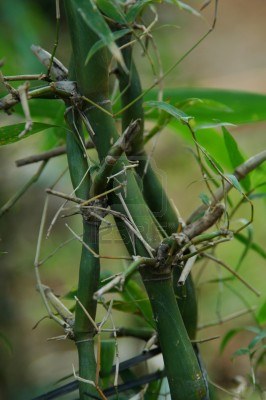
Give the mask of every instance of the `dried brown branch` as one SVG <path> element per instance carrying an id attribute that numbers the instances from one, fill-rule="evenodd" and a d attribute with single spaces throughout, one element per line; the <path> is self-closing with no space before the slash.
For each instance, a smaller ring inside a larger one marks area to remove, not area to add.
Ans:
<path id="1" fill-rule="evenodd" d="M 64 145 L 54 149 L 44 152 L 40 154 L 32 155 L 30 156 L 16 161 L 16 166 L 19 167 L 30 164 L 42 161 L 48 160 L 51 158 L 57 157 L 66 153 L 66 146 Z M 85 144 L 86 149 L 90 149 L 95 147 L 91 141 L 87 141 Z"/>
<path id="2" fill-rule="evenodd" d="M 217 203 L 219 204 L 213 203 L 209 210 L 203 217 L 192 223 L 188 225 L 183 229 L 183 233 L 190 239 L 191 239 L 199 235 L 215 224 L 225 211 L 225 207 L 222 203 Z"/>

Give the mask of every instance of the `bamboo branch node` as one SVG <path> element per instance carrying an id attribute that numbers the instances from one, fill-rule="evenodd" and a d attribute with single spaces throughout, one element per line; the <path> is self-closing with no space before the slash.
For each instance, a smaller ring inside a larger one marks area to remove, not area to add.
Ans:
<path id="1" fill-rule="evenodd" d="M 84 220 L 90 223 L 94 223 L 98 225 L 100 225 L 102 220 L 103 220 L 108 213 L 106 209 L 107 205 L 107 200 L 106 196 L 101 198 L 95 199 L 95 200 L 91 202 L 90 207 L 80 205 L 80 209 L 81 213 Z"/>

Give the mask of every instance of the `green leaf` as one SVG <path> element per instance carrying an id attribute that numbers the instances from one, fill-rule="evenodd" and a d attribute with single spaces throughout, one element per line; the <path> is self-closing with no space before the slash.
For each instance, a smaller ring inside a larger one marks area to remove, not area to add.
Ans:
<path id="1" fill-rule="evenodd" d="M 261 328 L 256 326 L 248 326 L 244 327 L 245 330 L 253 333 L 258 334 L 261 332 Z"/>
<path id="2" fill-rule="evenodd" d="M 228 112 L 227 110 L 217 109 L 213 110 L 198 106 L 197 103 L 194 108 L 190 108 L 190 113 L 195 119 L 197 123 L 216 121 L 226 121 L 233 124 L 244 124 L 259 121 L 266 121 L 266 95 L 249 92 L 241 91 L 217 89 L 203 88 L 180 88 L 176 89 L 164 89 L 164 97 L 173 105 L 177 104 L 189 98 L 207 99 L 221 103 L 227 106 L 233 112 Z M 144 98 L 145 101 L 156 100 L 158 94 L 158 90 L 152 90 L 146 94 Z M 148 117 L 152 119 L 156 118 L 156 114 L 151 113 Z"/>
<path id="3" fill-rule="evenodd" d="M 146 391 L 144 395 L 144 400 L 157 400 L 162 397 L 163 399 L 164 395 L 160 396 L 160 394 L 162 383 L 162 379 L 160 379 L 149 383 L 149 384 Z"/>
<path id="4" fill-rule="evenodd" d="M 203 149 L 203 154 L 205 158 L 207 163 L 211 169 L 215 172 L 215 174 L 219 173 L 223 173 L 224 171 L 222 167 L 214 157 L 202 146 L 201 147 L 202 151 Z"/>
<path id="5" fill-rule="evenodd" d="M 228 126 L 235 126 L 235 125 L 229 122 L 222 122 L 219 120 L 215 120 L 212 122 L 208 122 L 197 124 L 195 125 L 194 130 L 197 131 L 207 129 L 218 128 Z"/>
<path id="6" fill-rule="evenodd" d="M 266 330 L 261 331 L 257 336 L 256 335 L 254 339 L 249 343 L 248 348 L 251 350 L 252 349 L 260 342 L 264 339 L 266 338 Z"/>
<path id="7" fill-rule="evenodd" d="M 206 205 L 207 206 L 209 206 L 211 202 L 208 196 L 206 196 L 208 195 L 204 193 L 200 193 L 199 198 L 201 199 L 202 203 Z"/>
<path id="8" fill-rule="evenodd" d="M 260 308 L 257 314 L 257 319 L 258 323 L 262 325 L 263 324 L 265 324 L 266 320 L 266 301 L 265 301 Z"/>
<path id="9" fill-rule="evenodd" d="M 131 6 L 126 16 L 127 22 L 130 23 L 134 22 L 139 14 L 144 10 L 145 6 L 149 4 L 155 2 L 152 0 L 139 0 L 134 4 Z"/>
<path id="10" fill-rule="evenodd" d="M 25 125 L 25 123 L 20 123 L 18 124 L 5 126 L 0 128 L 0 146 L 16 142 L 26 138 L 33 135 L 34 134 L 39 133 L 50 128 L 55 127 L 55 125 L 49 124 L 44 123 L 34 122 L 31 130 L 21 137 L 19 137 L 19 136 L 24 129 Z"/>
<path id="11" fill-rule="evenodd" d="M 184 1 L 176 0 L 165 0 L 166 4 L 167 3 L 178 5 L 181 10 L 184 10 L 198 17 L 202 17 L 202 15 L 195 9 L 189 5 L 183 2 Z"/>
<path id="12" fill-rule="evenodd" d="M 225 144 L 228 152 L 229 158 L 231 162 L 232 168 L 234 169 L 240 165 L 241 164 L 245 162 L 245 158 L 242 155 L 235 140 L 228 130 L 223 126 L 222 125 L 222 130 Z M 251 187 L 251 183 L 250 178 L 249 176 L 245 177 L 241 182 L 241 183 L 243 187 L 246 191 L 249 191 Z"/>
<path id="13" fill-rule="evenodd" d="M 149 107 L 154 107 L 164 111 L 171 115 L 176 119 L 180 121 L 185 124 L 186 124 L 194 117 L 189 116 L 181 110 L 180 110 L 168 103 L 161 101 L 148 101 L 146 102 L 145 102 L 144 106 Z"/>
<path id="14" fill-rule="evenodd" d="M 109 0 L 96 0 L 97 5 L 101 12 L 102 12 L 107 16 L 117 22 L 121 24 L 125 24 L 126 20 L 125 15 L 118 1 L 116 0 L 111 1 Z"/>
<path id="15" fill-rule="evenodd" d="M 8 352 L 11 356 L 13 353 L 13 347 L 10 341 L 7 337 L 6 335 L 1 332 L 0 333 L 0 345 L 2 341 L 2 343 L 3 343 L 5 347 L 8 351 Z"/>
<path id="16" fill-rule="evenodd" d="M 124 287 L 123 292 L 120 293 L 124 301 L 128 303 L 134 305 L 138 316 L 139 314 L 150 326 L 155 327 L 153 317 L 151 306 L 146 293 L 139 284 L 135 281 L 131 279 L 127 281 Z"/>
<path id="17" fill-rule="evenodd" d="M 266 253 L 262 247 L 256 243 L 252 242 L 250 246 L 251 249 L 256 252 L 262 257 L 265 259 L 266 259 Z M 245 245 L 247 245 L 248 241 L 248 239 L 242 234 L 238 233 L 233 236 L 239 241 Z"/>
<path id="18" fill-rule="evenodd" d="M 141 316 L 141 314 L 139 310 L 139 307 L 136 306 L 135 301 L 134 301 L 115 300 L 114 299 L 112 308 L 118 311 Z"/>
<path id="19" fill-rule="evenodd" d="M 115 347 L 116 347 L 114 339 L 107 339 L 105 340 L 101 340 L 101 367 L 100 374 L 101 372 L 101 377 L 105 377 L 110 375 L 114 360 L 115 354 Z"/>
<path id="20" fill-rule="evenodd" d="M 252 242 L 253 238 L 253 229 L 252 225 L 248 225 L 246 228 L 247 232 L 246 242 L 244 250 L 240 256 L 239 261 L 238 259 L 237 265 L 235 269 L 235 271 L 238 271 L 243 261 L 251 247 Z M 244 224 L 242 225 L 246 225 L 249 221 L 245 219 L 241 219 L 241 222 Z"/>
<path id="21" fill-rule="evenodd" d="M 236 175 L 230 174 L 225 174 L 225 176 L 230 182 L 234 188 L 238 190 L 242 195 L 243 193 L 243 191 L 239 182 L 235 176 Z"/>
<path id="22" fill-rule="evenodd" d="M 233 329 L 228 331 L 223 338 L 220 345 L 220 353 L 222 353 L 229 342 L 232 338 L 242 330 L 242 328 L 236 328 L 238 329 Z"/>
<path id="23" fill-rule="evenodd" d="M 115 42 L 114 36 L 111 30 L 105 20 L 103 16 L 98 9 L 93 0 L 84 0 L 82 3 L 82 7 L 78 9 L 78 11 L 86 24 L 88 25 L 91 30 L 95 32 L 108 48 L 111 53 L 114 57 L 120 64 L 125 71 L 127 71 L 127 69 L 123 59 L 122 54 Z"/>
<path id="24" fill-rule="evenodd" d="M 216 111 L 220 111 L 229 113 L 234 111 L 226 105 L 217 101 L 209 99 L 189 98 L 177 104 L 177 107 L 183 109 L 191 109 L 193 115 L 193 109 L 196 107 L 197 110 L 203 109 L 204 110 Z"/>
<path id="25" fill-rule="evenodd" d="M 230 163 L 224 142 L 222 136 L 214 129 L 204 129 L 202 130 L 197 130 L 197 142 L 210 154 L 215 154 L 215 160 L 223 170 L 222 166 L 230 168 Z M 172 119 L 168 125 L 176 134 L 181 135 L 184 140 L 190 145 L 194 144 L 191 133 L 189 131 L 186 126 L 185 126 L 178 121 Z"/>
<path id="26" fill-rule="evenodd" d="M 77 288 L 76 288 L 74 289 L 73 289 L 68 292 L 63 296 L 62 297 L 63 299 L 68 300 L 74 300 L 75 296 L 77 296 Z"/>
<path id="27" fill-rule="evenodd" d="M 90 59 L 92 58 L 95 53 L 101 49 L 106 45 L 104 41 L 101 39 L 92 46 L 89 52 L 85 61 L 85 65 L 87 65 Z M 113 32 L 114 40 L 116 40 L 124 36 L 131 31 L 129 30 L 131 29 L 124 29 L 117 31 Z"/>
<path id="28" fill-rule="evenodd" d="M 37 122 L 52 123 L 56 124 L 57 114 L 56 116 L 55 109 L 57 111 L 62 109 L 62 105 L 63 106 L 65 110 L 65 104 L 61 101 L 63 100 L 50 99 L 31 99 L 29 103 L 32 119 L 33 119 Z M 20 103 L 15 106 L 16 113 L 24 117 L 24 113 L 22 109 L 21 105 Z"/>
<path id="29" fill-rule="evenodd" d="M 250 195 L 247 197 L 251 200 L 261 199 L 266 198 L 266 193 L 255 193 Z"/>
<path id="30" fill-rule="evenodd" d="M 232 357 L 232 358 L 244 355 L 250 354 L 250 352 L 249 348 L 241 348 L 236 351 L 234 353 Z"/>

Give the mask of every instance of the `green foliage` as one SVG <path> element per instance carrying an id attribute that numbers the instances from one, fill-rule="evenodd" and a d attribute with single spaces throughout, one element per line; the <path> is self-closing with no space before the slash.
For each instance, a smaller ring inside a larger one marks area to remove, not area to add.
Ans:
<path id="1" fill-rule="evenodd" d="M 4 347 L 7 351 L 10 356 L 12 356 L 14 351 L 12 343 L 8 337 L 2 332 L 0 332 L 0 347 Z"/>
<path id="2" fill-rule="evenodd" d="M 261 323 L 261 325 L 266 323 L 266 300 L 261 306 L 257 314 L 257 320 L 260 325 Z"/>
<path id="3" fill-rule="evenodd" d="M 105 47 L 106 45 L 105 41 L 102 39 L 101 39 L 93 45 L 88 54 L 85 62 L 85 66 L 88 63 L 95 53 Z M 117 40 L 126 35 L 126 34 L 130 32 L 130 29 L 122 29 L 122 30 L 114 32 L 113 35 L 113 39 L 116 40 Z"/>
<path id="4" fill-rule="evenodd" d="M 110 375 L 112 368 L 114 360 L 115 354 L 115 350 L 116 344 L 114 339 L 108 339 L 104 340 L 101 340 L 101 376 L 103 377 L 107 377 Z"/>
<path id="5" fill-rule="evenodd" d="M 126 69 L 121 52 L 118 47 L 115 43 L 115 39 L 113 34 L 107 23 L 105 21 L 102 14 L 99 11 L 97 7 L 92 0 L 80 2 L 81 9 L 79 7 L 78 11 L 85 22 L 92 31 L 94 31 L 108 48 L 117 61 L 121 64 L 124 69 Z"/>
<path id="6" fill-rule="evenodd" d="M 226 145 L 230 161 L 233 169 L 234 169 L 245 161 L 245 159 L 240 152 L 237 144 L 233 137 L 227 129 L 226 129 L 224 125 L 222 128 L 225 144 Z M 249 176 L 248 176 L 244 179 L 243 179 L 241 183 L 244 189 L 248 192 L 251 188 L 251 182 Z"/>
<path id="7" fill-rule="evenodd" d="M 143 105 L 149 107 L 153 107 L 157 108 L 166 112 L 172 116 L 176 119 L 180 121 L 185 124 L 187 124 L 191 118 L 193 117 L 189 116 L 182 111 L 178 109 L 170 104 L 160 101 L 148 101 Z"/>
<path id="8" fill-rule="evenodd" d="M 170 204 L 146 157 L 143 146 L 146 142 L 167 126 L 195 147 L 194 155 L 199 165 L 208 193 L 201 192 L 199 196 L 202 203 L 200 210 L 195 219 L 203 217 L 199 224 L 214 210 L 215 197 L 211 189 L 214 185 L 221 188 L 227 180 L 238 192 L 236 196 L 242 198 L 237 206 L 226 194 L 226 217 L 215 231 L 206 236 L 195 235 L 194 251 L 204 251 L 204 246 L 216 248 L 218 242 L 233 238 L 234 231 L 230 223 L 230 216 L 247 200 L 264 197 L 262 177 L 264 170 L 254 172 L 252 178 L 247 177 L 240 182 L 232 172 L 247 160 L 233 136 L 228 130 L 228 126 L 266 120 L 266 95 L 228 90 L 196 88 L 183 88 L 163 90 L 164 101 L 158 101 L 158 90 L 148 90 L 142 91 L 131 51 L 121 51 L 120 46 L 124 40 L 139 43 L 143 39 L 142 48 L 146 54 L 153 32 L 145 33 L 145 9 L 155 12 L 156 3 L 169 3 L 200 17 L 199 12 L 184 2 L 177 0 L 142 0 L 129 4 L 119 0 L 65 0 L 66 12 L 71 35 L 73 55 L 69 78 L 77 81 L 79 93 L 58 102 L 52 89 L 48 94 L 51 99 L 28 100 L 34 121 L 32 129 L 23 136 L 24 123 L 0 127 L 0 145 L 9 144 L 43 131 L 50 130 L 46 145 L 49 149 L 66 140 L 68 161 L 74 194 L 88 202 L 76 207 L 82 216 L 84 230 L 78 287 L 65 295 L 63 299 L 79 302 L 72 309 L 75 313 L 75 319 L 68 325 L 68 319 L 62 317 L 62 326 L 67 327 L 66 334 L 72 334 L 77 344 L 79 355 L 79 373 L 83 380 L 79 384 L 81 400 L 86 399 L 88 389 L 93 397 L 99 395 L 97 371 L 99 366 L 94 356 L 94 337 L 100 334 L 95 323 L 97 300 L 105 307 L 139 317 L 140 325 L 150 333 L 157 329 L 159 346 L 163 353 L 172 399 L 202 399 L 207 397 L 207 386 L 190 340 L 195 334 L 197 322 L 196 295 L 190 274 L 183 288 L 178 286 L 179 273 L 187 260 L 190 243 L 176 240 L 187 227 L 182 227 L 178 217 L 170 217 L 171 212 L 159 217 L 156 210 L 163 211 Z M 135 279 L 127 276 L 121 287 L 113 287 L 107 292 L 112 294 L 112 301 L 97 298 L 97 291 L 106 284 L 105 277 L 112 278 L 112 272 L 100 275 L 101 260 L 98 243 L 100 223 L 109 212 L 116 211 L 115 222 L 132 259 L 141 256 L 140 277 Z M 139 146 L 134 154 L 134 138 L 127 143 L 120 139 L 121 151 L 118 156 L 111 159 L 105 183 L 94 193 L 91 187 L 101 176 L 102 168 L 97 168 L 89 156 L 84 155 L 84 132 L 90 134 L 101 165 L 110 161 L 110 153 L 119 137 L 116 118 L 121 116 L 123 129 L 133 119 L 143 119 L 142 100 L 146 111 L 145 120 L 154 124 L 147 135 L 143 138 L 143 120 L 138 133 Z M 266 332 L 262 327 L 266 320 L 266 303 L 263 303 L 256 316 L 259 327 L 235 328 L 227 332 L 220 345 L 221 353 L 236 335 L 245 330 L 254 334 L 249 343 L 234 352 L 233 357 L 248 355 L 250 361 L 252 378 L 255 383 L 253 364 L 258 367 L 265 353 Z M 235 271 L 239 269 L 251 249 L 266 260 L 266 251 L 254 241 L 253 228 L 245 217 L 237 220 L 241 227 L 234 236 L 245 248 L 237 259 Z M 101 355 L 101 376 L 105 388 L 109 385 L 117 342 L 113 339 L 104 340 L 98 336 L 101 346 L 98 351 Z M 126 103 L 121 106 L 118 101 L 113 110 L 108 99 L 110 64 L 109 52 L 118 66 L 115 79 L 125 79 L 126 83 L 118 95 L 127 98 Z M 148 400 L 158 399 L 162 392 L 162 380 L 160 378 L 148 385 L 144 398 Z M 193 333 L 190 337 L 189 327 L 182 309 L 187 307 L 188 318 L 193 322 Z M 220 284 L 237 279 L 235 275 L 211 280 Z M 138 165 L 131 164 L 140 153 L 144 161 Z M 68 128 L 64 127 L 63 118 L 65 107 L 69 107 L 66 116 Z M 84 380 L 96 380 L 97 385 L 88 385 Z M 24 113 L 19 104 L 15 109 L 20 116 Z M 156 190 L 158 199 L 157 205 L 153 197 Z M 112 183 L 119 185 L 119 192 L 113 187 Z M 5 6 L 8 13 L 10 18 L 10 6 Z M 191 292 L 186 290 L 190 281 Z M 127 376 L 132 378 L 131 371 L 127 371 Z M 147 189 L 140 189 L 143 182 Z M 163 226 L 163 221 L 167 221 L 167 227 Z M 228 227 L 224 227 L 224 221 L 228 222 Z M 150 186 L 145 182 L 148 176 Z M 97 193 L 97 198 L 89 199 Z M 245 228 L 244 234 L 238 232 Z M 133 111 L 134 104 L 139 106 Z M 260 187 L 261 193 L 255 192 Z"/>
<path id="9" fill-rule="evenodd" d="M 215 107 L 201 107 L 200 104 L 193 104 L 185 110 L 194 118 L 197 123 L 205 123 L 203 122 L 214 123 L 225 122 L 233 124 L 244 124 L 266 120 L 266 112 L 265 107 L 266 95 L 249 92 L 220 89 L 200 88 L 178 88 L 176 89 L 164 89 L 164 98 L 168 100 L 172 105 L 176 105 L 188 99 L 193 98 L 217 102 L 219 106 Z M 157 94 L 157 90 L 153 90 L 145 95 L 145 101 L 152 101 L 156 100 Z M 154 118 L 156 114 L 149 114 L 149 118 Z M 219 104 L 223 104 L 225 107 L 220 108 Z"/>
<path id="10" fill-rule="evenodd" d="M 13 125 L 8 125 L 4 127 L 0 128 L 0 146 L 10 144 L 26 138 L 34 134 L 39 133 L 48 129 L 51 128 L 55 127 L 55 125 L 43 123 L 35 122 L 33 125 L 32 129 L 22 136 L 20 136 L 21 132 L 23 131 L 25 127 L 25 123 L 21 123 Z M 62 127 L 57 127 L 60 128 Z"/>

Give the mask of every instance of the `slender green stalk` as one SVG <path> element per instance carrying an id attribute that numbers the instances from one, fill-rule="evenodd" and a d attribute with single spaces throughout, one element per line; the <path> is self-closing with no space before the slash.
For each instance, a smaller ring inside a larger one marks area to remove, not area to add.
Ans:
<path id="1" fill-rule="evenodd" d="M 83 139 L 81 127 L 81 121 L 78 113 L 70 108 L 65 115 L 66 121 L 71 129 L 67 134 L 67 155 L 71 179 L 74 188 L 77 195 L 83 199 L 88 199 L 90 188 L 90 181 L 88 173 L 88 164 L 87 159 L 84 155 Z M 76 304 L 74 331 L 75 341 L 77 346 L 79 358 L 79 375 L 83 379 L 95 382 L 96 374 L 96 362 L 94 352 L 94 342 L 95 328 L 80 305 Z M 99 258 L 96 257 L 83 245 L 81 256 L 79 271 L 79 278 L 77 296 L 79 301 L 93 320 L 95 319 L 97 303 L 93 298 L 94 292 L 98 289 L 100 272 L 100 267 Z M 84 215 L 83 222 L 83 242 L 90 248 L 98 254 L 99 250 L 99 220 L 94 219 L 87 215 Z M 79 385 L 80 400 L 87 399 L 86 393 L 93 395 L 97 395 L 98 393 L 95 387 L 88 383 L 80 380 Z"/>
<path id="2" fill-rule="evenodd" d="M 127 75 L 121 67 L 118 68 L 118 74 L 121 96 L 122 108 L 131 103 L 133 99 L 140 98 L 135 102 L 128 109 L 127 107 L 122 115 L 122 125 L 123 130 L 131 120 L 139 119 L 141 121 L 140 130 L 138 135 L 135 139 L 128 154 L 130 159 L 137 160 L 139 164 L 137 171 L 142 181 L 143 193 L 146 201 L 150 209 L 163 229 L 169 235 L 178 231 L 179 223 L 177 214 L 169 200 L 167 195 L 161 183 L 155 173 L 150 163 L 147 155 L 144 149 L 144 142 L 143 137 L 144 121 L 143 98 L 138 96 L 142 93 L 140 78 L 134 62 L 132 58 L 132 47 L 126 47 L 122 52 L 127 68 L 131 72 Z M 173 281 L 174 289 L 183 319 L 190 338 L 194 339 L 196 335 L 197 319 L 197 305 L 195 289 L 191 276 L 189 276 L 184 287 L 180 288 L 177 284 L 180 274 L 179 268 L 174 269 Z M 126 36 L 120 40 L 120 47 L 126 42 L 130 40 L 130 36 Z"/>
<path id="3" fill-rule="evenodd" d="M 157 327 L 157 331 L 167 373 L 172 399 L 181 400 L 207 399 L 207 389 L 203 381 L 196 356 L 192 346 L 188 346 L 189 339 L 175 298 L 172 294 L 173 290 L 173 285 L 170 271 L 160 276 L 152 271 L 145 267 L 141 272 L 144 283 L 150 299 Z"/>
<path id="4" fill-rule="evenodd" d="M 75 336 L 75 341 L 77 346 L 79 358 L 79 376 L 85 379 L 95 382 L 96 374 L 96 365 L 94 351 L 94 341 L 95 329 L 82 308 L 77 303 L 76 307 L 74 332 Z M 90 251 L 83 246 L 80 264 L 79 275 L 79 279 L 77 297 L 93 320 L 95 319 L 97 302 L 93 298 L 93 294 L 97 289 L 99 284 L 100 268 L 99 258 L 95 257 Z M 84 230 L 83 241 L 92 248 L 95 252 L 99 252 L 99 245 L 98 241 L 99 233 L 99 224 L 98 220 L 93 222 L 84 222 Z M 95 387 L 87 383 L 79 382 L 80 399 L 86 399 L 87 397 L 84 393 L 94 394 L 95 396 L 98 393 Z"/>
<path id="5" fill-rule="evenodd" d="M 158 331 L 171 392 L 173 400 L 189 399 L 194 400 L 205 398 L 206 390 L 205 385 L 199 365 L 182 321 L 172 286 L 171 274 L 167 269 L 167 282 L 165 278 L 165 271 L 162 264 L 162 268 L 146 267 L 141 268 L 141 272 L 153 309 Z M 79 93 L 104 107 L 109 113 L 104 113 L 97 107 L 91 106 L 83 108 L 83 114 L 91 126 L 90 133 L 101 162 L 107 156 L 110 148 L 118 138 L 115 123 L 111 115 L 111 109 L 108 94 L 108 59 L 106 55 L 106 50 L 99 50 L 85 66 L 85 61 L 90 48 L 98 39 L 85 22 L 80 16 L 79 8 L 86 14 L 86 0 L 66 0 L 65 4 L 73 50 L 73 59 Z M 140 257 L 154 256 L 161 241 L 161 236 L 139 189 L 133 170 L 127 170 L 126 175 L 122 172 L 129 163 L 125 155 L 122 155 L 114 168 L 114 173 L 121 173 L 116 177 L 120 184 L 124 183 L 126 189 L 117 195 L 111 193 L 108 199 L 109 203 L 113 209 L 124 214 L 130 221 L 139 234 L 135 235 L 133 243 L 127 242 L 130 236 L 123 237 L 124 242 L 131 251 L 135 250 Z M 188 396 L 184 397 L 183 391 L 186 386 Z M 122 219 L 121 226 L 125 230 L 125 224 Z M 177 364 L 177 360 L 183 361 Z"/>

